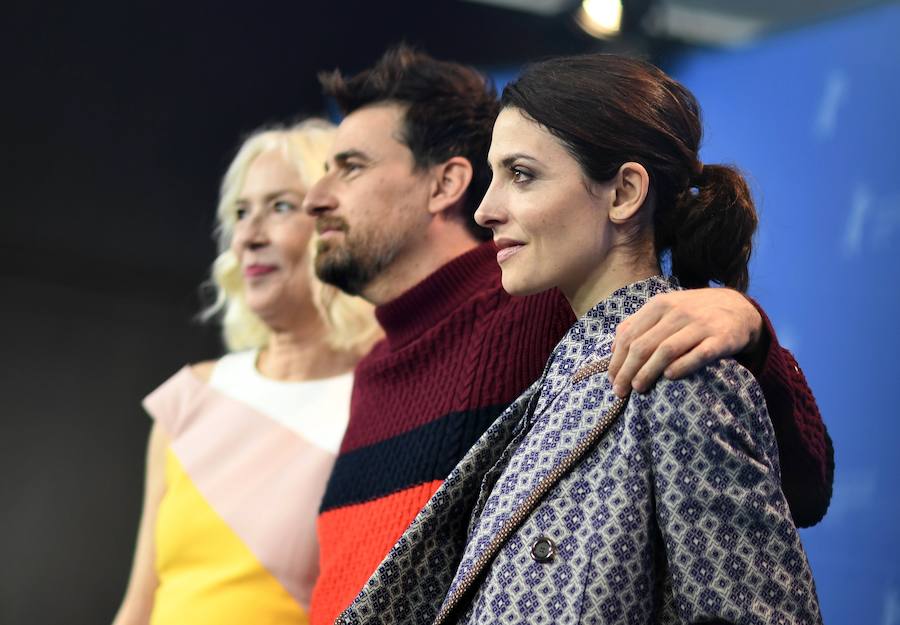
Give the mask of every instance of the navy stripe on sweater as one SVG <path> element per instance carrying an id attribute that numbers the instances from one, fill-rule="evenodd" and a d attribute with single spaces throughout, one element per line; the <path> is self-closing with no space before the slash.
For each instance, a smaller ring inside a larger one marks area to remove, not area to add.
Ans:
<path id="1" fill-rule="evenodd" d="M 321 513 L 340 507 L 373 500 L 422 483 L 445 479 L 464 455 L 508 405 L 502 404 L 447 414 L 425 425 L 395 437 L 340 455 L 337 459 L 321 507 Z"/>

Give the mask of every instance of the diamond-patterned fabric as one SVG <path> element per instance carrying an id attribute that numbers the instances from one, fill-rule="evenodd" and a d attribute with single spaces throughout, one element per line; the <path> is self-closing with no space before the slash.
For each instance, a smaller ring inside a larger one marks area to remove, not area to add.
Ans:
<path id="1" fill-rule="evenodd" d="M 722 360 L 681 381 L 662 380 L 647 394 L 633 394 L 623 414 L 548 495 L 531 508 L 523 508 L 537 483 L 567 456 L 616 400 L 605 374 L 575 375 L 608 355 L 616 326 L 652 296 L 678 287 L 658 276 L 618 290 L 578 320 L 556 348 L 541 379 L 517 400 L 475 445 L 412 524 L 341 619 L 346 623 L 432 623 L 445 601 L 451 623 L 687 623 L 711 621 L 741 623 L 821 623 L 812 575 L 780 487 L 777 446 L 762 394 L 751 374 L 731 360 Z M 491 554 L 495 536 L 511 517 L 525 518 L 516 531 Z M 550 539 L 554 556 L 543 562 L 531 554 L 535 542 Z"/>

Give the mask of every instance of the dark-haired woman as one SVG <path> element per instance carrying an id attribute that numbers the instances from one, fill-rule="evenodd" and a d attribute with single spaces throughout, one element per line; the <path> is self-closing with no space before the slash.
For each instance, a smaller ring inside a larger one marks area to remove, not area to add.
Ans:
<path id="1" fill-rule="evenodd" d="M 656 295 L 713 281 L 742 290 L 748 285 L 747 264 L 757 220 L 747 185 L 734 168 L 699 163 L 700 112 L 692 94 L 650 64 L 615 56 L 596 55 L 552 60 L 531 67 L 505 91 L 488 158 L 495 176 L 475 219 L 493 229 L 504 288 L 517 296 L 559 287 L 579 318 L 551 355 L 542 377 L 500 417 L 453 471 L 343 616 L 344 622 L 475 623 L 817 623 L 821 621 L 812 574 L 781 489 L 776 441 L 761 390 L 749 372 L 732 360 L 721 360 L 680 381 L 661 380 L 647 392 L 618 399 L 605 373 L 617 325 Z M 670 253 L 672 277 L 661 276 L 662 255 Z"/>

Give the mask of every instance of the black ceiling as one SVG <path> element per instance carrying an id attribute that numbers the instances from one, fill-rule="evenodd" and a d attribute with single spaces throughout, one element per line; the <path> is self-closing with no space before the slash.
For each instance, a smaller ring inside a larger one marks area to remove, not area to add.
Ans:
<path id="1" fill-rule="evenodd" d="M 418 2 L 188 2 L 176 4 L 142 2 L 66 3 L 56 7 L 26 2 L 8 8 L 2 45 L 5 58 L 3 108 L 4 227 L 0 231 L 0 274 L 110 289 L 152 284 L 164 291 L 174 283 L 195 284 L 215 254 L 210 234 L 218 181 L 241 135 L 265 123 L 323 110 L 315 74 L 322 69 L 358 70 L 370 64 L 388 45 L 402 40 L 419 46 L 437 56 L 483 66 L 513 64 L 551 54 L 586 50 L 593 44 L 564 18 L 549 19 L 465 2 L 434 0 Z"/>

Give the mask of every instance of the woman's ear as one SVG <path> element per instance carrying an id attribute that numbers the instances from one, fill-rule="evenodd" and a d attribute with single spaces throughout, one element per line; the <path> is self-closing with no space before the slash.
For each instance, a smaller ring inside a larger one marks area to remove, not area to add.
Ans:
<path id="1" fill-rule="evenodd" d="M 429 204 L 429 211 L 434 215 L 440 214 L 461 201 L 473 177 L 473 167 L 469 160 L 460 156 L 455 156 L 432 168 L 433 176 L 432 191 Z"/>
<path id="2" fill-rule="evenodd" d="M 649 174 L 642 164 L 634 162 L 626 162 L 619 169 L 612 182 L 614 186 L 612 203 L 609 212 L 609 218 L 613 223 L 622 224 L 630 220 L 636 215 L 646 200 L 649 190 Z"/>

